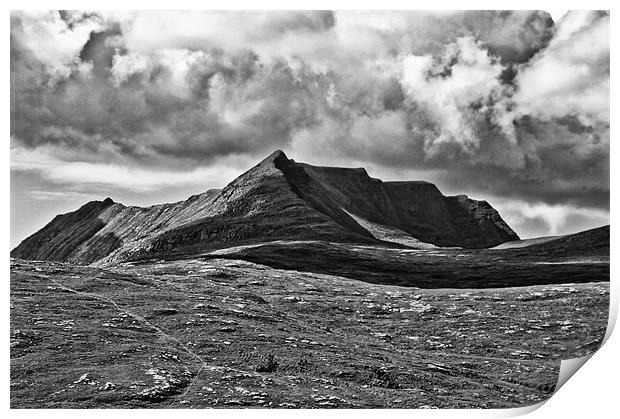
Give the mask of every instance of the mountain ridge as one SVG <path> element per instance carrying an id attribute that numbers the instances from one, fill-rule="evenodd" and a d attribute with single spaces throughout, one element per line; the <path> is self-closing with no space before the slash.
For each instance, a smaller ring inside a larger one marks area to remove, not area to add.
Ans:
<path id="1" fill-rule="evenodd" d="M 11 251 L 11 256 L 24 259 L 53 260 L 82 264 L 88 264 L 99 261 L 116 262 L 168 255 L 194 254 L 240 244 L 271 240 L 321 240 L 348 243 L 404 246 L 410 236 L 412 240 L 439 246 L 454 246 L 470 248 L 484 248 L 519 239 L 489 202 L 472 200 L 463 195 L 444 196 L 434 184 L 423 181 L 386 182 L 370 177 L 365 169 L 315 166 L 290 160 L 282 150 L 276 150 L 256 165 L 245 172 L 221 189 L 212 189 L 182 201 L 143 208 L 116 203 L 110 198 L 100 201 L 91 201 L 73 212 L 58 216 Z M 362 225 L 384 226 L 386 231 L 399 231 L 404 238 L 392 242 L 376 236 Z"/>

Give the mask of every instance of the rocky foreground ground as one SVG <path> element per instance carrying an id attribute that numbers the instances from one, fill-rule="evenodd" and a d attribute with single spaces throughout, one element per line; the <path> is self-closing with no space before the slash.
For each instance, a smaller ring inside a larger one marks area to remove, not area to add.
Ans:
<path id="1" fill-rule="evenodd" d="M 325 274 L 281 270 L 243 261 L 216 258 L 120 265 L 114 268 L 81 267 L 53 262 L 11 261 L 11 408 L 177 407 L 182 408 L 228 407 L 313 408 L 523 407 L 547 399 L 555 388 L 561 359 L 579 357 L 595 351 L 602 342 L 608 319 L 609 282 L 482 289 L 422 289 L 373 284 Z"/>

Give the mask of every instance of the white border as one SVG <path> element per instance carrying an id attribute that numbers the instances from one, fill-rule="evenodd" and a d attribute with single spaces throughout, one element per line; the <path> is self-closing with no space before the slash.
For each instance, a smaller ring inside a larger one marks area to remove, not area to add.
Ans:
<path id="1" fill-rule="evenodd" d="M 78 9 L 131 10 L 145 9 L 149 10 L 248 9 L 256 10 L 307 9 L 399 10 L 415 8 L 422 9 L 547 9 L 600 9 L 611 10 L 611 39 L 618 39 L 616 27 L 616 11 L 611 1 L 539 1 L 525 0 L 517 2 L 477 1 L 462 2 L 437 0 L 429 3 L 387 0 L 376 2 L 361 1 L 351 2 L 318 0 L 291 2 L 270 0 L 258 2 L 231 0 L 224 2 L 212 2 L 179 0 L 172 2 L 148 1 L 91 1 L 86 4 L 82 1 L 49 2 L 29 0 L 4 2 L 8 7 L 2 23 L 7 26 L 1 41 L 4 48 L 2 117 L 5 140 L 9 143 L 9 110 L 10 106 L 9 71 L 9 41 L 8 30 L 10 9 Z M 618 393 L 620 343 L 616 333 L 611 335 L 606 344 L 552 397 L 542 407 L 529 414 L 533 418 L 564 417 L 590 417 L 603 418 L 614 417 L 619 410 Z M 8 262 L 10 221 L 10 205 L 1 205 L 3 231 L 5 235 L 3 250 L 6 257 L 2 262 L 4 293 L 2 303 L 4 308 L 3 335 L 6 341 L 1 347 L 3 360 L 2 405 L 11 417 L 30 417 L 34 415 L 50 417 L 81 416 L 96 417 L 130 417 L 167 418 L 171 415 L 189 417 L 202 417 L 206 411 L 173 410 L 92 410 L 88 411 L 44 410 L 9 410 L 9 270 Z M 530 408 L 511 410 L 442 410 L 438 411 L 416 410 L 357 410 L 353 411 L 333 410 L 301 410 L 292 411 L 280 410 L 209 410 L 206 414 L 218 417 L 233 417 L 282 418 L 292 416 L 306 418 L 318 415 L 330 417 L 374 417 L 388 415 L 395 418 L 415 417 L 504 417 L 524 413 Z M 615 75 L 618 64 L 614 41 L 612 43 L 611 98 L 611 115 L 617 115 L 617 89 Z M 611 124 L 611 184 L 615 185 L 620 175 L 614 164 L 619 162 L 615 146 L 617 117 Z M 611 320 L 615 323 L 618 307 L 618 270 L 614 261 L 611 266 L 612 292 Z M 1 150 L 5 165 L 1 175 L 5 198 L 9 196 L 9 147 L 6 143 Z M 616 228 L 612 224 L 612 260 L 618 248 Z M 611 214 L 613 219 L 618 208 L 618 196 L 611 193 Z"/>

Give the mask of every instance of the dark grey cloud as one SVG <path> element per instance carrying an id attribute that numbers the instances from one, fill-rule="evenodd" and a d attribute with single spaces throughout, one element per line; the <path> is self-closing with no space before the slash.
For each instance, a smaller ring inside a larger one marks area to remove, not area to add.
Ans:
<path id="1" fill-rule="evenodd" d="M 553 36 L 556 28 L 550 15 L 543 11 L 469 11 L 436 13 L 414 12 L 394 12 L 385 23 L 396 30 L 377 30 L 375 35 L 382 38 L 385 46 L 391 53 L 398 53 L 404 50 L 416 54 L 440 53 L 445 45 L 455 41 L 459 37 L 471 36 L 480 42 L 492 54 L 500 58 L 502 64 L 508 67 L 527 62 L 539 51 L 545 48 Z"/>
<path id="2" fill-rule="evenodd" d="M 268 30 L 262 33 L 260 37 L 269 38 L 276 36 L 281 36 L 289 32 L 321 32 L 331 29 L 335 24 L 335 17 L 333 11 L 317 11 L 313 12 L 297 11 L 287 12 L 289 13 L 276 14 L 275 18 L 269 18 Z M 261 24 L 260 20 L 257 24 Z"/>
<path id="3" fill-rule="evenodd" d="M 23 82 L 31 91 L 28 95 L 16 95 L 12 109 L 12 133 L 23 146 L 36 147 L 46 144 L 95 158 L 110 159 L 134 159 L 143 164 L 186 164 L 188 159 L 195 164 L 207 162 L 219 156 L 234 153 L 265 153 L 282 146 L 290 139 L 293 131 L 313 123 L 315 116 L 316 89 L 313 85 L 315 75 L 299 70 L 293 71 L 284 60 L 263 64 L 253 53 L 242 53 L 231 56 L 215 53 L 197 52 L 182 81 L 188 92 L 181 92 L 182 87 L 175 86 L 173 70 L 157 60 L 185 59 L 185 55 L 152 59 L 152 65 L 131 75 L 117 84 L 112 81 L 110 73 L 110 47 L 105 41 L 111 36 L 106 33 L 93 33 L 81 54 L 84 63 L 92 63 L 93 70 L 85 75 L 77 72 L 51 86 L 33 84 L 31 79 Z M 23 59 L 19 65 L 27 67 Z"/>
<path id="4" fill-rule="evenodd" d="M 92 72 L 93 76 L 101 79 L 106 78 L 113 65 L 114 56 L 126 54 L 126 50 L 123 45 L 122 34 L 118 26 L 114 26 L 109 29 L 97 32 L 95 31 L 91 32 L 88 41 L 85 43 L 78 56 L 81 61 L 85 63 L 91 63 L 93 67 Z"/>
<path id="5" fill-rule="evenodd" d="M 476 38 L 480 40 L 490 53 L 500 57 L 504 65 L 519 64 L 527 62 L 538 52 L 547 46 L 555 31 L 554 22 L 548 13 L 541 11 L 470 11 L 463 14 L 463 24 Z"/>

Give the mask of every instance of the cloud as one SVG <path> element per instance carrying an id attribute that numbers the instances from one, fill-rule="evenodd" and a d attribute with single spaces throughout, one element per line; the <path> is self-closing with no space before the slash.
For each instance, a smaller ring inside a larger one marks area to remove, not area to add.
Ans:
<path id="1" fill-rule="evenodd" d="M 577 207 L 569 205 L 550 205 L 540 202 L 527 202 L 519 200 L 498 200 L 496 206 L 506 221 L 524 238 L 535 237 L 539 235 L 541 230 L 547 231 L 549 235 L 560 235 L 569 234 L 601 226 L 609 223 L 609 212 L 604 210 Z"/>
<path id="2" fill-rule="evenodd" d="M 234 53 L 251 49 L 265 56 L 281 55 L 292 55 L 297 48 L 313 48 L 308 39 L 316 42 L 335 25 L 334 13 L 330 11 L 289 11 L 285 12 L 235 11 L 210 11 L 180 12 L 170 11 L 165 13 L 155 12 L 103 12 L 102 15 L 111 21 L 119 23 L 127 46 L 130 50 L 137 52 L 147 52 L 164 49 L 221 49 Z"/>
<path id="3" fill-rule="evenodd" d="M 93 187 L 113 187 L 121 190 L 141 193 L 174 186 L 178 187 L 207 184 L 222 187 L 237 175 L 239 170 L 239 162 L 223 161 L 216 166 L 194 169 L 188 172 L 184 171 L 150 170 L 138 167 L 127 166 L 111 163 L 73 162 L 66 162 L 37 151 L 30 151 L 14 147 L 11 151 L 11 169 L 15 172 L 37 172 L 50 182 L 62 186 L 70 185 L 79 189 L 86 190 Z M 59 195 L 52 191 L 46 191 L 34 190 L 32 193 L 35 199 L 58 199 Z M 63 190 L 61 194 L 70 194 L 74 196 L 86 195 L 82 192 L 71 190 Z"/>
<path id="4" fill-rule="evenodd" d="M 11 13 L 11 42 L 20 44 L 25 49 L 31 52 L 36 59 L 41 63 L 52 76 L 57 77 L 67 76 L 71 71 L 71 66 L 74 62 L 77 55 L 88 39 L 91 32 L 102 29 L 102 22 L 95 16 L 81 20 L 70 27 L 58 12 L 33 12 L 17 11 Z"/>
<path id="5" fill-rule="evenodd" d="M 283 145 L 290 139 L 292 131 L 312 123 L 316 98 L 315 75 L 308 72 L 304 66 L 294 68 L 281 59 L 266 63 L 250 52 L 226 55 L 216 51 L 161 50 L 147 54 L 115 55 L 107 76 L 103 79 L 94 72 L 73 72 L 70 77 L 51 87 L 31 79 L 16 84 L 16 89 L 32 90 L 32 94 L 15 97 L 12 104 L 12 131 L 19 144 L 32 147 L 47 145 L 58 148 L 61 155 L 66 147 L 74 154 L 90 158 L 94 154 L 104 160 L 135 160 L 147 165 L 180 165 L 189 163 L 194 166 L 229 154 L 254 152 L 263 154 Z M 102 44 L 99 48 L 110 48 Z"/>
<path id="6" fill-rule="evenodd" d="M 597 12 L 570 12 L 562 19 L 555 36 L 547 48 L 536 56 L 520 70 L 516 80 L 520 88 L 514 98 L 520 113 L 548 119 L 570 115 L 576 115 L 584 125 L 609 124 L 609 72 L 610 68 L 609 29 L 609 15 Z"/>
<path id="7" fill-rule="evenodd" d="M 412 55 L 406 57 L 403 62 L 403 84 L 410 99 L 430 117 L 435 128 L 424 140 L 426 153 L 431 156 L 441 152 L 442 145 L 448 143 L 458 143 L 466 153 L 475 154 L 480 146 L 480 139 L 476 127 L 480 119 L 489 120 L 501 128 L 503 135 L 510 141 L 514 142 L 514 126 L 506 122 L 507 105 L 502 102 L 506 88 L 501 82 L 499 78 L 503 70 L 502 66 L 491 58 L 486 50 L 472 38 L 457 38 L 455 43 L 449 45 L 444 56 L 437 63 L 431 55 L 420 56 Z"/>
<path id="8" fill-rule="evenodd" d="M 70 200 L 76 200 L 80 201 L 85 202 L 93 198 L 91 194 L 61 189 L 52 191 L 35 189 L 28 192 L 28 196 L 37 201 L 47 201 Z"/>

